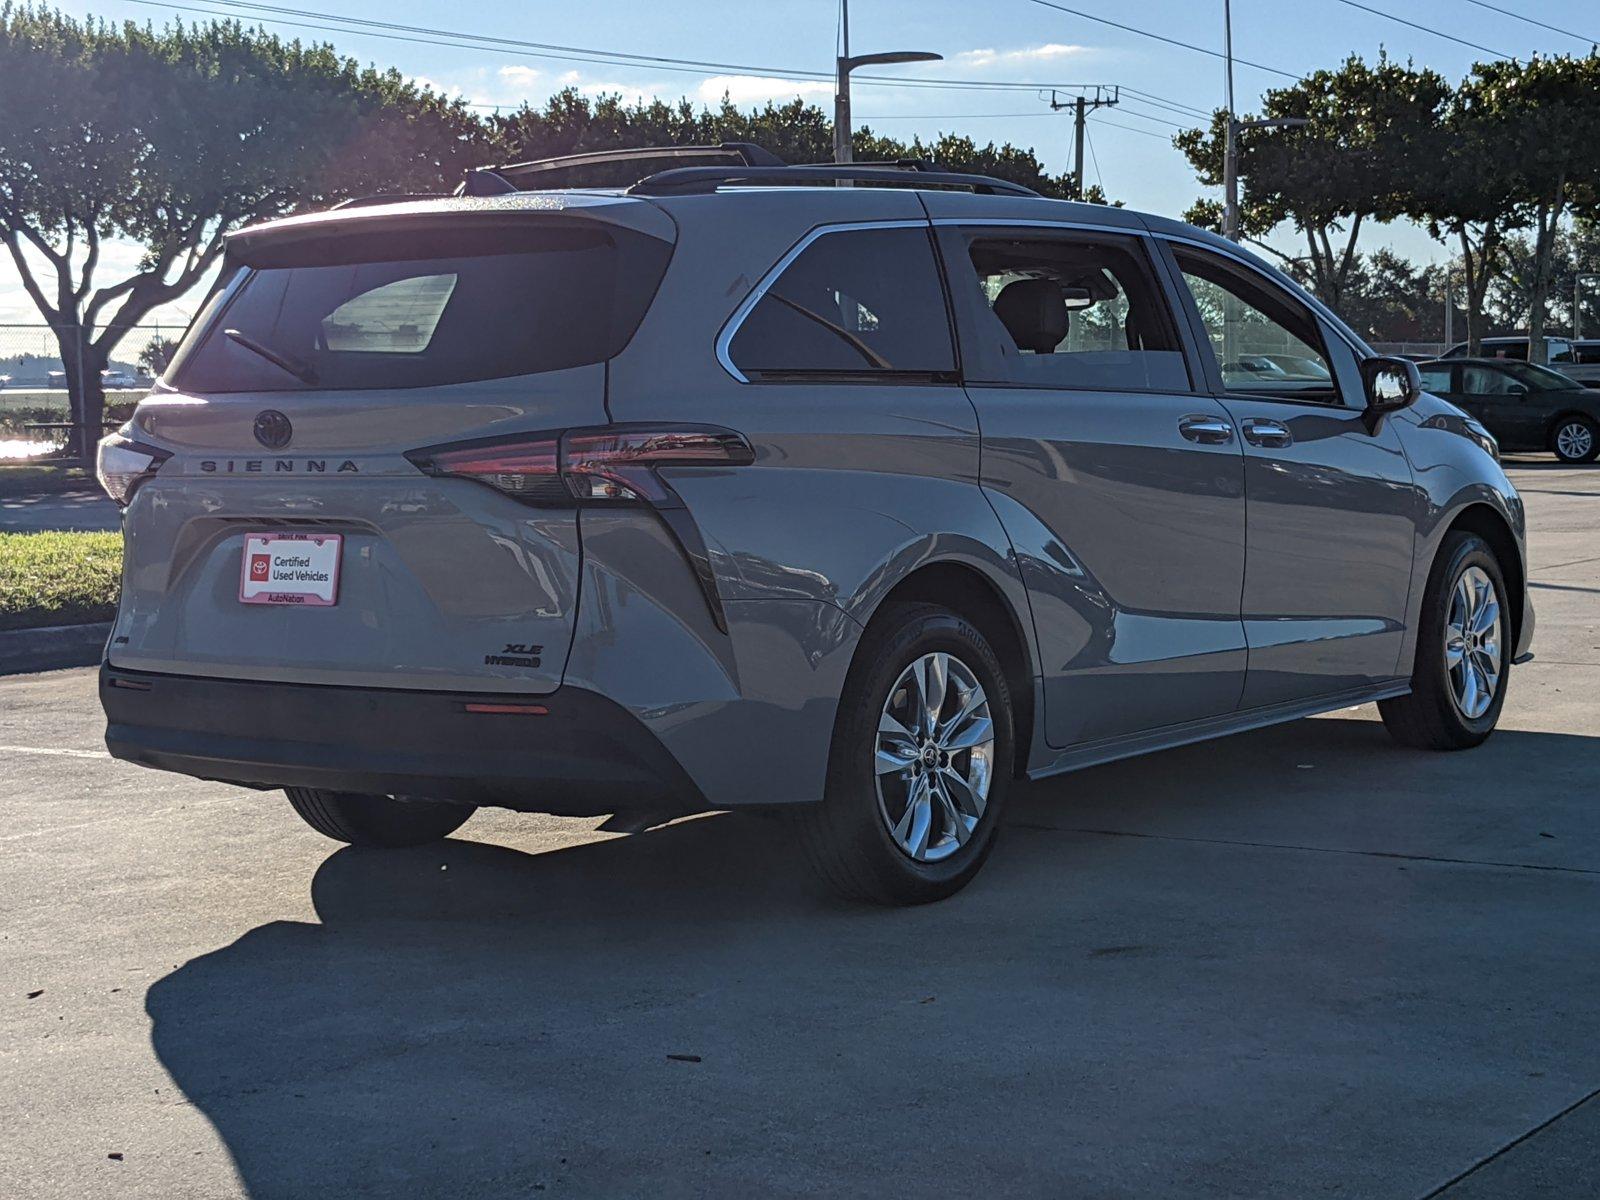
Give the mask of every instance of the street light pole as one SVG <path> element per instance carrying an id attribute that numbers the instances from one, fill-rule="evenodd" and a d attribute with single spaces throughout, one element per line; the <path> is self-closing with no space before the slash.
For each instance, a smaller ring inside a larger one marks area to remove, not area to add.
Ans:
<path id="1" fill-rule="evenodd" d="M 943 60 L 942 55 L 930 52 L 903 51 L 851 56 L 849 46 L 848 0 L 841 0 L 841 21 L 840 52 L 836 60 L 836 89 L 834 109 L 834 162 L 844 164 L 853 160 L 851 140 L 852 131 L 850 85 L 850 73 L 860 66 Z"/>

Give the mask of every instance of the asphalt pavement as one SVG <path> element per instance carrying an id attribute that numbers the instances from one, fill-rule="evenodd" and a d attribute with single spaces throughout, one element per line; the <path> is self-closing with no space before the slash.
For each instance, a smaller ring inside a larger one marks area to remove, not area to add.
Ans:
<path id="1" fill-rule="evenodd" d="M 54 494 L 23 496 L 0 496 L 0 532 L 36 532 L 56 530 L 96 531 L 114 531 L 120 529 L 120 513 L 115 504 L 99 489 Z"/>
<path id="2" fill-rule="evenodd" d="M 104 755 L 92 670 L 0 679 L 0 1196 L 13 1197 L 989 1196 L 1120 1197 L 1595 1197 L 1600 1185 L 1600 471 L 1530 463 L 1512 471 L 1530 506 L 1537 660 L 1513 670 L 1501 730 L 1480 750 L 1444 756 L 1397 749 L 1368 707 L 1080 773 L 1021 790 L 997 851 L 976 884 L 950 902 L 886 912 L 834 903 L 812 887 L 782 821 L 714 814 L 633 836 L 599 833 L 595 822 L 481 812 L 442 847 L 390 853 L 341 849 L 304 827 L 281 798 L 115 764 Z"/>

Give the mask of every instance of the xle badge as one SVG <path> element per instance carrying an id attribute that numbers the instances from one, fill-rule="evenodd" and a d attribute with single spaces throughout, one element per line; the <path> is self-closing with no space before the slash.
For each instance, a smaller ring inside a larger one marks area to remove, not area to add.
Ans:
<path id="1" fill-rule="evenodd" d="M 530 668 L 537 668 L 541 666 L 542 645 L 534 644 L 508 643 L 501 652 L 484 656 L 484 664 L 492 666 L 506 666 Z"/>

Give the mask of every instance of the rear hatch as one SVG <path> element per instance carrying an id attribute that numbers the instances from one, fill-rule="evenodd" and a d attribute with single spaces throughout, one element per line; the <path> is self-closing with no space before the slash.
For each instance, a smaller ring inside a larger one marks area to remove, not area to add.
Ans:
<path id="1" fill-rule="evenodd" d="M 191 331 L 159 390 L 141 404 L 126 436 L 169 456 L 133 490 L 127 511 L 123 599 L 108 653 L 111 664 L 128 669 L 314 684 L 539 693 L 559 687 L 572 637 L 582 556 L 575 509 L 531 504 L 475 479 L 427 475 L 416 463 L 418 449 L 606 423 L 606 361 L 624 346 L 650 303 L 671 254 L 672 221 L 650 203 L 616 197 L 543 195 L 384 207 L 280 222 L 238 235 L 230 245 L 226 284 Z"/>

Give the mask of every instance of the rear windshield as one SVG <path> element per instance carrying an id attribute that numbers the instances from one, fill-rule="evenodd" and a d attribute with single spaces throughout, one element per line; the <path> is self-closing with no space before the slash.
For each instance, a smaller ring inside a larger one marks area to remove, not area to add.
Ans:
<path id="1" fill-rule="evenodd" d="M 625 347 L 654 295 L 671 252 L 667 243 L 626 229 L 583 226 L 431 232 L 423 236 L 360 235 L 318 242 L 284 254 L 265 248 L 221 313 L 175 361 L 171 382 L 180 389 L 201 393 L 422 387 L 535 374 L 604 361 Z"/>

